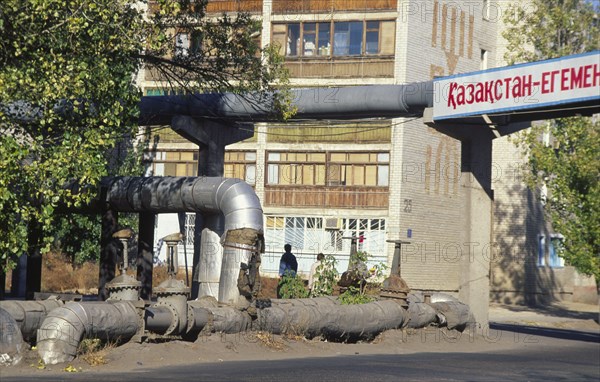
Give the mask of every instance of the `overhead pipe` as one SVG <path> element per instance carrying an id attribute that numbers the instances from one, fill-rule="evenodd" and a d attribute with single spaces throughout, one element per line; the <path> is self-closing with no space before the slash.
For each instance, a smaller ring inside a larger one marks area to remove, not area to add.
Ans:
<path id="1" fill-rule="evenodd" d="M 291 88 L 288 93 L 292 101 L 291 106 L 297 109 L 294 119 L 332 119 L 385 118 L 422 116 L 424 109 L 433 105 L 433 81 L 425 81 L 398 85 L 375 85 L 340 87 Z M 186 95 L 162 96 L 143 96 L 139 104 L 140 113 L 139 125 L 170 125 L 174 116 L 186 115 L 196 118 L 214 118 L 239 122 L 265 122 L 279 120 L 276 100 L 279 92 L 257 92 L 244 94 L 226 93 L 206 93 Z M 12 119 L 24 123 L 33 123 L 42 118 L 45 108 L 29 101 L 19 100 L 0 105 L 0 110 Z M 69 115 L 77 108 L 72 101 L 60 100 L 51 109 L 59 115 Z M 86 103 L 79 99 L 79 105 Z"/>
<path id="2" fill-rule="evenodd" d="M 258 238 L 263 235 L 263 213 L 259 200 L 251 186 L 241 180 L 216 177 L 116 177 L 104 179 L 103 186 L 106 190 L 106 200 L 114 210 L 125 212 L 153 212 L 157 213 L 180 212 L 222 213 L 224 217 L 223 234 L 220 239 L 223 250 L 223 261 L 218 280 L 219 284 L 217 295 L 222 302 L 236 304 L 240 299 L 237 283 L 241 263 L 247 263 L 253 251 L 255 251 Z M 215 283 L 215 275 L 207 274 L 208 281 Z M 201 256 L 205 258 L 207 262 L 210 256 Z M 216 250 L 211 247 L 206 250 Z"/>
<path id="3" fill-rule="evenodd" d="M 254 245 L 258 235 L 263 235 L 263 219 L 262 208 L 259 200 L 251 186 L 239 179 L 231 179 L 219 177 L 112 177 L 103 179 L 102 184 L 106 191 L 106 201 L 115 211 L 130 212 L 170 213 L 185 212 L 223 213 L 225 219 L 224 232 L 220 240 L 223 245 L 234 245 L 239 244 Z"/>
<path id="4" fill-rule="evenodd" d="M 400 85 L 374 85 L 366 86 L 303 88 L 290 90 L 291 106 L 297 108 L 294 119 L 341 119 L 406 117 L 416 115 L 421 116 L 424 109 L 433 105 L 433 80 Z M 204 94 L 166 96 L 144 96 L 140 102 L 139 125 L 151 125 L 170 124 L 173 117 L 183 115 L 199 118 L 214 118 L 239 122 L 265 122 L 277 120 L 276 93 L 252 93 L 243 95 L 231 93 L 210 93 Z"/>

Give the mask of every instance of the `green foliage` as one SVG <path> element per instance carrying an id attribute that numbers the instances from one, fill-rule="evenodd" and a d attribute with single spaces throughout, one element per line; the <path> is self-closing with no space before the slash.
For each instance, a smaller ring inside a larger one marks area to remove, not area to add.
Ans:
<path id="1" fill-rule="evenodd" d="M 571 117 L 533 126 L 530 130 L 518 135 L 516 141 L 529 159 L 529 170 L 526 180 L 532 189 L 537 190 L 546 187 L 547 198 L 543 199 L 545 211 L 555 231 L 561 233 L 565 237 L 561 255 L 567 263 L 575 267 L 582 273 L 594 276 L 600 286 L 600 191 L 598 182 L 600 178 L 600 153 L 599 140 L 600 122 L 597 118 Z M 535 0 L 532 7 L 526 7 L 533 12 L 525 13 L 517 9 L 515 16 L 506 19 L 508 27 L 504 35 L 508 43 L 506 60 L 510 63 L 546 59 L 595 50 L 600 47 L 600 32 L 595 12 L 590 3 L 576 0 L 561 1 L 555 0 L 547 1 Z M 551 145 L 547 144 L 540 138 L 544 133 L 551 137 Z"/>
<path id="2" fill-rule="evenodd" d="M 372 266 L 370 270 L 368 269 L 366 264 L 369 254 L 365 251 L 358 251 L 349 259 L 349 272 L 351 272 L 353 279 L 358 281 L 357 286 L 353 285 L 348 287 L 339 297 L 341 304 L 361 304 L 374 301 L 376 298 L 365 293 L 367 289 L 367 284 L 378 284 L 379 280 L 387 269 L 387 265 L 382 263 L 378 263 Z"/>
<path id="3" fill-rule="evenodd" d="M 591 2 L 576 0 L 534 0 L 525 4 L 521 2 L 514 3 L 510 12 L 506 12 L 504 20 L 507 27 L 503 33 L 503 37 L 507 40 L 507 53 L 505 59 L 510 64 L 535 61 L 592 51 L 600 48 L 599 25 L 596 20 L 596 13 Z"/>
<path id="4" fill-rule="evenodd" d="M 564 245 L 560 254 L 568 264 L 575 267 L 584 274 L 592 275 L 600 282 L 600 145 L 600 122 L 587 118 L 566 118 L 552 121 L 547 124 L 534 126 L 519 139 L 519 145 L 529 157 L 529 172 L 526 178 L 530 188 L 539 190 L 545 184 L 547 196 L 543 199 L 545 211 L 555 231 L 564 235 Z M 539 139 L 540 135 L 548 132 L 552 134 L 553 144 L 547 146 Z"/>
<path id="5" fill-rule="evenodd" d="M 135 82 L 135 75 L 141 67 L 165 77 L 170 87 L 184 92 L 203 91 L 270 91 L 285 83 L 286 75 L 282 60 L 268 47 L 261 49 L 255 35 L 261 24 L 244 13 L 232 17 L 224 16 L 218 21 L 204 17 L 205 0 L 161 0 L 154 2 L 127 0 L 3 0 L 0 13 L 0 263 L 10 266 L 19 254 L 35 249 L 45 253 L 57 239 L 71 251 L 83 251 L 82 258 L 90 257 L 92 236 L 98 233 L 86 217 L 67 217 L 60 221 L 59 210 L 88 204 L 96 196 L 98 181 L 105 175 L 136 175 L 136 159 L 129 162 L 119 153 L 134 152 L 133 143 L 137 134 L 138 106 L 141 93 Z M 199 48 L 174 52 L 176 32 L 209 37 L 200 39 Z M 31 223 L 38 224 L 42 232 L 41 243 L 28 243 L 27 232 Z M 290 111 L 282 109 L 289 105 L 284 92 L 276 97 L 283 116 Z M 153 12 L 142 12 L 139 6 L 148 3 Z M 78 183 L 76 192 L 64 186 Z M 78 247 L 74 241 L 81 236 L 83 243 Z"/>
<path id="6" fill-rule="evenodd" d="M 300 277 L 300 276 L 291 272 L 287 271 L 283 276 L 279 282 L 278 288 L 281 298 L 307 298 L 309 294 L 308 290 L 305 288 L 304 281 Z"/>
<path id="7" fill-rule="evenodd" d="M 33 222 L 39 224 L 44 236 L 42 243 L 31 243 L 45 252 L 52 242 L 59 205 L 70 207 L 86 204 L 94 196 L 97 183 L 107 172 L 105 153 L 109 152 L 126 135 L 130 136 L 135 132 L 139 91 L 134 87 L 132 74 L 139 68 L 139 62 L 131 57 L 143 48 L 143 41 L 130 37 L 143 29 L 143 18 L 124 0 L 86 1 L 47 0 L 43 1 L 5 0 L 0 15 L 0 104 L 7 105 L 19 101 L 24 109 L 20 116 L 3 108 L 0 112 L 0 182 L 2 190 L 0 197 L 0 256 L 15 256 L 29 249 L 26 237 L 28 223 Z M 82 185 L 76 193 L 64 186 L 74 181 Z M 23 113 L 29 113 L 30 119 L 23 119 Z"/>
<path id="8" fill-rule="evenodd" d="M 338 275 L 336 268 L 337 261 L 333 255 L 326 255 L 316 270 L 310 295 L 312 297 L 329 296 L 333 294 L 334 287 L 337 281 Z"/>
<path id="9" fill-rule="evenodd" d="M 370 302 L 375 301 L 375 297 L 368 295 L 364 293 L 365 289 L 364 287 L 360 287 L 350 286 L 344 293 L 340 294 L 339 299 L 340 303 L 344 305 L 369 303 Z"/>
<path id="10" fill-rule="evenodd" d="M 260 48 L 260 36 L 263 22 L 246 13 L 224 14 L 217 20 L 205 16 L 206 0 L 194 1 L 158 0 L 150 17 L 151 31 L 148 36 L 147 49 L 139 54 L 147 69 L 159 74 L 169 87 L 179 90 L 183 89 L 187 92 L 204 91 L 226 91 L 238 93 L 274 90 L 288 84 L 288 72 L 284 65 L 284 59 L 275 47 L 270 45 Z M 291 95 L 284 90 L 276 94 L 274 102 L 278 107 L 278 117 L 287 118 L 294 114 L 290 107 Z M 189 47 L 174 48 L 174 43 L 183 32 L 190 37 Z"/>

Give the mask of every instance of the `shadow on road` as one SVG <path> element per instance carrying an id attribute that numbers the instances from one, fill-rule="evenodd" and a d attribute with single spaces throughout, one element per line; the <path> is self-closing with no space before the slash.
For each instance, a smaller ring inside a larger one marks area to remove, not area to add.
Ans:
<path id="1" fill-rule="evenodd" d="M 490 323 L 490 329 L 505 331 L 538 336 L 578 341 L 600 343 L 600 333 L 598 332 L 574 331 L 576 330 L 561 329 L 541 327 L 499 323 Z"/>

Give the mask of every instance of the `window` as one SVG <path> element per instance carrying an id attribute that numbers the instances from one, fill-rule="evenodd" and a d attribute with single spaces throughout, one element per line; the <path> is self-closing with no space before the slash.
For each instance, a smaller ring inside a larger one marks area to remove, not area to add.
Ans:
<path id="1" fill-rule="evenodd" d="M 331 23 L 318 23 L 318 44 L 317 51 L 319 56 L 329 56 L 331 53 Z"/>
<path id="2" fill-rule="evenodd" d="M 335 22 L 305 22 L 285 24 L 273 24 L 273 42 L 279 44 L 285 50 L 284 54 L 289 57 L 296 57 L 301 56 L 306 57 L 353 56 L 387 54 L 393 54 L 393 46 L 395 23 L 391 21 L 339 21 Z M 385 40 L 382 48 L 382 34 L 385 34 Z"/>
<path id="3" fill-rule="evenodd" d="M 334 55 L 338 56 L 361 55 L 363 52 L 362 43 L 363 45 L 363 22 L 336 22 L 334 25 Z"/>
<path id="4" fill-rule="evenodd" d="M 299 52 L 300 40 L 300 24 L 290 24 L 288 26 L 287 49 L 287 56 L 297 56 Z"/>
<path id="5" fill-rule="evenodd" d="M 333 186 L 341 185 L 364 186 L 380 186 L 384 187 L 389 185 L 389 153 L 349 153 L 331 152 L 328 165 L 328 185 Z"/>
<path id="6" fill-rule="evenodd" d="M 551 234 L 550 239 L 548 243 L 548 255 L 546 258 L 546 237 L 543 235 L 539 235 L 538 248 L 538 258 L 537 265 L 539 266 L 560 267 L 564 267 L 565 265 L 564 259 L 560 255 L 563 249 L 563 245 L 564 237 L 560 234 Z"/>
<path id="7" fill-rule="evenodd" d="M 564 237 L 559 234 L 550 235 L 548 265 L 552 267 L 564 267 L 565 263 L 563 258 L 559 255 L 563 252 L 563 243 Z"/>
<path id="8" fill-rule="evenodd" d="M 377 186 L 386 187 L 389 183 L 389 152 L 357 152 L 353 153 L 343 152 L 269 152 L 267 156 L 267 185 L 299 185 L 322 186 L 339 186 L 343 185 L 360 186 Z"/>
<path id="9" fill-rule="evenodd" d="M 202 49 L 202 35 L 200 31 L 195 31 L 191 33 L 177 33 L 175 36 L 175 56 L 185 56 L 199 54 Z"/>
<path id="10" fill-rule="evenodd" d="M 379 54 L 379 45 L 380 21 L 370 21 L 366 23 L 366 54 Z"/>
<path id="11" fill-rule="evenodd" d="M 325 153 L 318 153 L 304 152 L 300 153 L 292 152 L 283 153 L 277 152 L 269 152 L 267 156 L 267 184 L 276 185 L 325 185 L 325 172 L 326 168 Z"/>
<path id="12" fill-rule="evenodd" d="M 488 69 L 489 63 L 489 52 L 486 50 L 485 49 L 481 49 L 480 54 L 480 69 L 483 70 Z"/>
<path id="13" fill-rule="evenodd" d="M 545 254 L 545 236 L 541 235 L 539 235 L 538 240 L 538 256 L 537 265 L 540 266 L 544 266 L 546 265 Z"/>
<path id="14" fill-rule="evenodd" d="M 145 162 L 151 162 L 150 166 L 151 176 L 197 176 L 198 169 L 197 165 L 198 157 L 198 151 L 157 151 L 153 152 L 145 153 Z"/>
<path id="15" fill-rule="evenodd" d="M 185 245 L 192 246 L 194 245 L 195 223 L 196 213 L 185 213 L 184 229 L 185 231 Z"/>
<path id="16" fill-rule="evenodd" d="M 226 151 L 225 155 L 224 176 L 230 178 L 237 178 L 243 180 L 250 185 L 254 185 L 256 181 L 256 152 L 246 151 Z"/>
<path id="17" fill-rule="evenodd" d="M 179 33 L 175 35 L 175 55 L 178 56 L 187 56 L 189 53 L 190 46 L 190 42 L 189 35 L 186 33 Z"/>
<path id="18" fill-rule="evenodd" d="M 268 248 L 279 254 L 285 243 L 290 243 L 297 255 L 302 252 L 315 254 L 320 252 L 348 254 L 351 242 L 342 238 L 351 236 L 364 237 L 358 243 L 358 249 L 367 251 L 372 256 L 384 255 L 386 246 L 385 235 L 386 224 L 385 219 L 375 218 L 355 218 L 284 216 L 274 216 L 266 215 L 266 221 L 265 240 Z M 334 229 L 328 228 L 325 221 L 330 219 L 339 219 L 340 225 Z"/>

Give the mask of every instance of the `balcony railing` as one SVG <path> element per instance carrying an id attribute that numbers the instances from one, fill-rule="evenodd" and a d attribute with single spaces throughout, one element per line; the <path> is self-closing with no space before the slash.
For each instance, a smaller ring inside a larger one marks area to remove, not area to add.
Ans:
<path id="1" fill-rule="evenodd" d="M 387 187 L 357 187 L 351 186 L 329 187 L 307 186 L 265 186 L 265 206 L 313 207 L 344 208 L 386 209 L 389 203 L 389 192 Z"/>
<path id="2" fill-rule="evenodd" d="M 335 58 L 333 59 L 324 59 L 304 58 L 294 59 L 288 58 L 285 64 L 290 72 L 290 77 L 295 78 L 369 78 L 394 77 L 394 57 L 380 57 Z"/>
<path id="3" fill-rule="evenodd" d="M 299 13 L 322 12 L 347 11 L 372 11 L 395 10 L 397 6 L 397 0 L 297 0 L 293 1 L 285 0 L 273 0 L 273 13 Z"/>
<path id="4" fill-rule="evenodd" d="M 252 13 L 262 12 L 262 0 L 209 0 L 207 5 L 206 12 L 209 13 L 245 12 Z"/>

